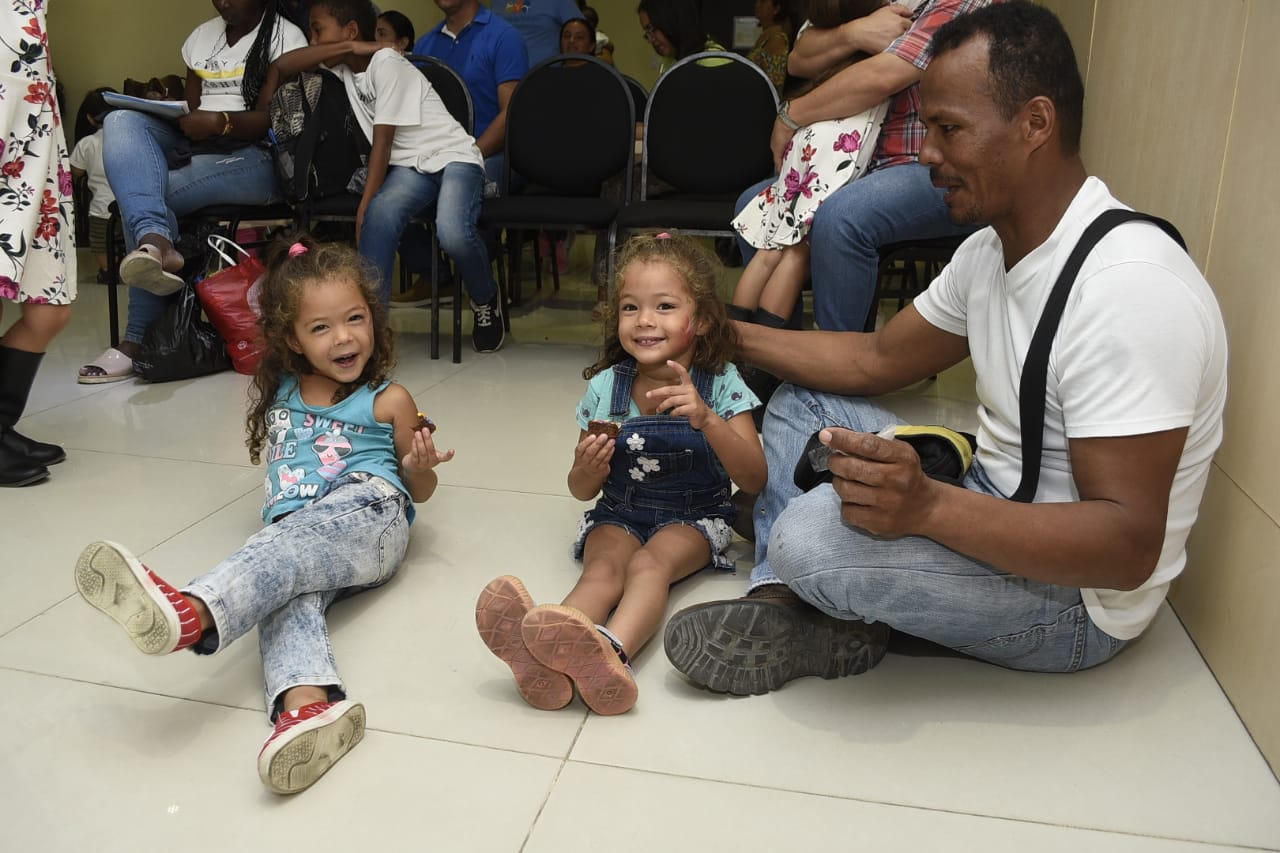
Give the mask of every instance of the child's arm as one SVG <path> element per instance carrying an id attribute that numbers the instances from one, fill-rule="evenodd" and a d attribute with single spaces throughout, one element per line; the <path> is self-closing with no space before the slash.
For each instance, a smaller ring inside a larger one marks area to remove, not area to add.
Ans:
<path id="1" fill-rule="evenodd" d="M 351 56 L 370 56 L 383 46 L 373 42 L 345 41 L 326 44 L 310 45 L 283 53 L 270 65 L 260 90 L 257 105 L 257 111 L 266 111 L 277 88 L 303 71 L 316 69 L 334 60 L 339 60 Z"/>
<path id="2" fill-rule="evenodd" d="M 691 426 L 703 433 L 733 482 L 747 492 L 758 493 L 763 489 L 767 475 L 767 464 L 752 418 L 748 412 L 739 413 L 726 421 L 708 407 L 697 391 L 686 369 L 676 361 L 668 361 L 667 365 L 676 371 L 680 380 L 679 385 L 667 386 L 647 392 L 647 398 L 657 401 L 657 411 L 688 418 Z"/>
<path id="3" fill-rule="evenodd" d="M 439 483 L 434 467 L 452 459 L 456 453 L 452 448 L 442 453 L 435 447 L 430 429 L 426 426 L 419 427 L 419 413 L 413 398 L 403 386 L 392 382 L 375 400 L 374 413 L 378 421 L 392 424 L 395 450 L 400 463 L 402 477 L 414 501 L 420 503 L 429 499 Z"/>
<path id="4" fill-rule="evenodd" d="M 591 434 L 582 430 L 578 443 L 575 448 L 574 462 L 568 475 L 568 485 L 570 492 L 575 498 L 585 501 L 594 498 L 600 491 L 610 471 L 610 463 L 614 450 L 615 440 L 603 434 Z"/>

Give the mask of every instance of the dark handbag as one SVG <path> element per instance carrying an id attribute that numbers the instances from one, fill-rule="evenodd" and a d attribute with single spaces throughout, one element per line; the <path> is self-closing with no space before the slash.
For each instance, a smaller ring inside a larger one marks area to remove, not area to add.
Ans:
<path id="1" fill-rule="evenodd" d="M 162 382 L 193 378 L 230 369 L 232 365 L 222 339 L 215 328 L 201 317 L 201 306 L 194 286 L 187 283 L 160 317 L 147 328 L 138 354 L 134 359 L 134 371 L 143 379 L 154 382 Z"/>

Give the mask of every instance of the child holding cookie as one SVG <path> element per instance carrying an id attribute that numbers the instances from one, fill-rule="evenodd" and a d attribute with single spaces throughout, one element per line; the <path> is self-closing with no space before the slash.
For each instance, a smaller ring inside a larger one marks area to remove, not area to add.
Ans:
<path id="1" fill-rule="evenodd" d="M 706 566 L 732 567 L 724 553 L 732 538 L 731 481 L 754 493 L 765 485 L 766 463 L 750 412 L 761 404 L 730 362 L 738 340 L 716 291 L 716 263 L 707 251 L 693 240 L 664 233 L 630 239 L 620 254 L 617 282 L 604 314 L 605 342 L 599 360 L 583 372 L 590 384 L 577 410 L 580 433 L 568 479 L 569 492 L 582 501 L 600 497 L 581 522 L 573 552 L 583 561 L 583 574 L 561 605 L 536 606 L 518 578 L 503 575 L 488 584 L 477 601 L 476 622 L 485 644 L 512 669 L 521 694 L 532 706 L 553 711 L 572 701 L 575 684 L 586 705 L 598 714 L 619 714 L 631 709 L 638 695 L 629 659 L 654 635 L 664 616 L 670 585 Z M 617 430 L 595 427 L 599 421 L 617 424 Z"/>
<path id="2" fill-rule="evenodd" d="M 86 547 L 75 567 L 75 586 L 88 603 L 116 621 L 141 652 L 159 655 L 190 649 L 197 654 L 214 654 L 256 627 L 262 657 L 267 711 L 274 727 L 256 759 L 260 778 L 271 791 L 286 795 L 306 789 L 361 740 L 365 729 L 365 706 L 349 698 L 337 670 L 326 624 L 326 611 L 337 600 L 384 584 L 394 576 L 404 556 L 417 503 L 430 499 L 438 484 L 435 468 L 454 457 L 433 444 L 434 425 L 420 413 L 409 391 L 388 379 L 394 363 L 393 337 L 370 270 L 352 248 L 301 237 L 273 249 L 260 299 L 266 349 L 251 387 L 246 429 L 251 462 L 266 461 L 265 525 L 236 552 L 183 586 L 169 585 L 122 545 L 102 540 Z"/>

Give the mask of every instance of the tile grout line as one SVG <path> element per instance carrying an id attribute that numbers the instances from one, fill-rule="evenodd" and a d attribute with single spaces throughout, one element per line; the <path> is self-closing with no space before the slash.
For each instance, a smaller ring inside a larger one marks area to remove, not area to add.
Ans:
<path id="1" fill-rule="evenodd" d="M 590 716 L 590 712 L 584 715 L 572 740 L 548 788 L 545 796 L 539 806 L 519 848 L 518 853 L 523 853 L 554 791 L 563 772 L 570 760 L 572 754 Z"/>

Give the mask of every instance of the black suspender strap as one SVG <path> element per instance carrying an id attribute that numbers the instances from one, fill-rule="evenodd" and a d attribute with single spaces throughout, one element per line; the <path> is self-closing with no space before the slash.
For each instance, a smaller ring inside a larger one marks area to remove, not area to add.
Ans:
<path id="1" fill-rule="evenodd" d="M 1175 227 L 1166 220 L 1140 212 L 1122 209 L 1112 209 L 1103 212 L 1087 227 L 1066 262 L 1051 291 L 1030 342 L 1020 378 L 1019 399 L 1022 447 L 1022 479 L 1011 500 L 1031 503 L 1037 490 L 1043 446 L 1048 361 L 1052 344 L 1070 292 L 1084 260 L 1103 236 L 1118 225 L 1132 221 L 1144 221 L 1158 226 L 1185 250 L 1185 242 Z"/>

